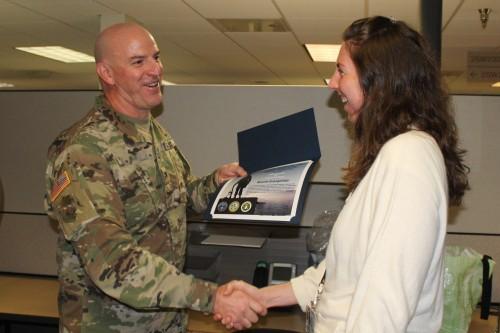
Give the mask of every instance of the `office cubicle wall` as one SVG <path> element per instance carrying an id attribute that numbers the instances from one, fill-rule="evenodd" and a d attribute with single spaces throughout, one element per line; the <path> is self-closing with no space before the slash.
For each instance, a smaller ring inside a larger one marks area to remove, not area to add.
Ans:
<path id="1" fill-rule="evenodd" d="M 329 184 L 341 182 L 341 168 L 347 161 L 350 142 L 340 108 L 328 89 L 317 87 L 257 87 L 235 86 L 167 86 L 165 90 L 163 109 L 156 110 L 159 121 L 167 127 L 191 163 L 195 174 L 207 173 L 222 163 L 237 159 L 236 132 L 314 106 L 323 157 L 311 181 L 320 183 L 312 186 L 313 199 L 306 207 L 303 225 L 310 225 L 319 210 L 338 207 L 339 187 Z M 42 198 L 44 185 L 45 152 L 54 135 L 87 112 L 97 92 L 92 91 L 44 92 L 0 92 L 0 104 L 2 108 L 0 115 L 0 185 L 3 195 L 0 219 L 0 271 L 15 270 L 22 266 L 24 271 L 39 273 L 53 272 L 54 231 L 43 214 Z M 468 150 L 467 162 L 471 167 L 471 191 L 467 193 L 463 207 L 452 210 L 449 231 L 462 233 L 452 241 L 477 243 L 482 251 L 500 259 L 499 241 L 500 191 L 500 96 L 453 96 L 462 145 Z M 52 264 L 44 264 L 48 259 Z"/>

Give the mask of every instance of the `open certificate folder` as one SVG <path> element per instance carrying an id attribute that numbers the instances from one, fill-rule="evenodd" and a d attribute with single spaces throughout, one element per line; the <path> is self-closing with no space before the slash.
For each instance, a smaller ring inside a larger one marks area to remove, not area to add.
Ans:
<path id="1" fill-rule="evenodd" d="M 238 148 L 240 165 L 247 170 L 248 176 L 233 179 L 224 184 L 210 204 L 206 214 L 208 219 L 241 220 L 250 220 L 289 223 L 299 224 L 309 178 L 314 164 L 321 156 L 313 108 L 309 109 L 249 129 L 238 133 Z"/>
<path id="2" fill-rule="evenodd" d="M 281 221 L 291 221 L 296 215 L 302 188 L 309 170 L 314 161 L 308 160 L 274 167 L 254 172 L 245 177 L 235 178 L 225 183 L 216 198 L 215 203 L 211 208 L 211 214 L 213 218 L 226 219 Z"/>

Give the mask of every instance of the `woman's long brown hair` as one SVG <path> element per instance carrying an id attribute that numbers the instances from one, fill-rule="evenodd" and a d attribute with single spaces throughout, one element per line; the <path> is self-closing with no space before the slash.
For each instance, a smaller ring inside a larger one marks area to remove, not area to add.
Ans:
<path id="1" fill-rule="evenodd" d="M 446 166 L 450 204 L 460 204 L 465 191 L 469 188 L 467 176 L 469 169 L 463 162 L 464 150 L 458 147 L 457 128 L 449 104 L 449 97 L 443 86 L 440 72 L 429 46 L 422 36 L 403 22 L 377 16 L 354 21 L 346 30 L 343 35 L 344 42 L 357 69 L 365 99 L 362 109 L 354 126 L 354 145 L 350 161 L 345 170 L 344 179 L 350 191 L 355 189 L 374 161 L 382 146 L 390 139 L 409 130 L 413 126 L 431 135 L 440 147 Z"/>

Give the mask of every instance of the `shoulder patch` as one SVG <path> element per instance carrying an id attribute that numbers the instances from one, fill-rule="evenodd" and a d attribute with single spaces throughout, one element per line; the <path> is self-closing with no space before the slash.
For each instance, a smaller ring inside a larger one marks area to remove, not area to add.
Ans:
<path id="1" fill-rule="evenodd" d="M 67 172 L 65 170 L 62 175 L 58 177 L 53 186 L 51 192 L 50 196 L 51 202 L 54 202 L 60 194 L 71 182 L 70 178 Z"/>

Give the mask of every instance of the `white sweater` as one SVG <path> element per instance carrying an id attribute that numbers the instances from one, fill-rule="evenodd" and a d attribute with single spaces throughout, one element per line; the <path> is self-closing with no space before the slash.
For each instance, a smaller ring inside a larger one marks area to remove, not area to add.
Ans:
<path id="1" fill-rule="evenodd" d="M 349 196 L 332 230 L 325 260 L 316 268 L 310 268 L 302 275 L 292 280 L 292 288 L 303 311 L 314 296 L 326 266 L 325 287 L 318 305 L 318 317 L 315 329 L 317 333 L 333 332 L 360 333 L 399 333 L 410 332 L 429 333 L 438 332 L 441 324 L 443 307 L 443 252 L 446 229 L 448 201 L 446 170 L 441 152 L 433 138 L 424 132 L 413 130 L 393 138 L 384 145 L 370 169 L 358 186 Z"/>

